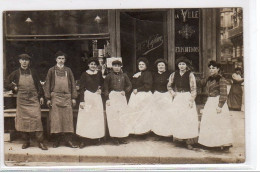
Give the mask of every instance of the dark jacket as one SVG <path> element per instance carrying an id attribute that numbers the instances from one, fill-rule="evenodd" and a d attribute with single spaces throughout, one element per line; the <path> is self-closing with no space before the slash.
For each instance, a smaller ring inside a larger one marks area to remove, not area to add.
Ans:
<path id="1" fill-rule="evenodd" d="M 24 70 L 20 68 L 16 70 L 11 73 L 4 82 L 4 85 L 5 89 L 9 90 L 13 90 L 11 91 L 15 92 L 14 89 L 16 85 L 18 88 L 19 84 L 20 74 L 20 70 L 23 71 L 31 71 L 32 76 L 36 90 L 37 90 L 39 98 L 40 97 L 44 97 L 44 94 L 42 86 L 41 86 L 39 78 L 36 71 L 32 69 L 30 69 Z"/>
<path id="2" fill-rule="evenodd" d="M 58 68 L 56 65 L 55 66 L 50 68 L 47 74 L 45 86 L 45 98 L 49 100 L 51 99 L 51 92 L 53 92 L 55 84 L 55 69 Z M 71 97 L 72 99 L 76 99 L 78 95 L 77 93 L 76 86 L 76 85 L 73 74 L 70 68 L 65 66 L 64 65 L 64 70 L 67 71 L 68 77 L 68 83 L 69 89 L 68 87 L 70 94 L 71 92 Z"/>

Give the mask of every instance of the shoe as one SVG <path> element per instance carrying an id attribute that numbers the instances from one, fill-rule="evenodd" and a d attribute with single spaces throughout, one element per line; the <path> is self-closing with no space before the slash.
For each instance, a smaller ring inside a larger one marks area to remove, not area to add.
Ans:
<path id="1" fill-rule="evenodd" d="M 113 139 L 112 143 L 115 145 L 120 145 L 120 143 L 118 139 Z"/>
<path id="2" fill-rule="evenodd" d="M 58 148 L 60 143 L 59 141 L 55 141 L 53 144 L 53 148 Z"/>
<path id="3" fill-rule="evenodd" d="M 123 139 L 120 139 L 118 140 L 119 144 L 127 144 L 128 142 L 127 141 Z"/>
<path id="4" fill-rule="evenodd" d="M 80 149 L 81 147 L 81 149 L 85 147 L 86 145 L 86 143 L 85 142 L 81 142 L 79 146 Z"/>
<path id="5" fill-rule="evenodd" d="M 41 143 L 39 143 L 39 148 L 41 148 L 43 150 L 48 150 L 47 146 L 45 144 Z"/>
<path id="6" fill-rule="evenodd" d="M 190 150 L 193 150 L 193 146 L 189 144 L 187 144 L 187 148 Z"/>
<path id="7" fill-rule="evenodd" d="M 78 148 L 78 146 L 73 144 L 71 141 L 68 141 L 66 144 L 66 146 L 73 148 Z"/>
<path id="8" fill-rule="evenodd" d="M 30 142 L 26 142 L 22 145 L 22 149 L 25 149 L 30 147 Z"/>

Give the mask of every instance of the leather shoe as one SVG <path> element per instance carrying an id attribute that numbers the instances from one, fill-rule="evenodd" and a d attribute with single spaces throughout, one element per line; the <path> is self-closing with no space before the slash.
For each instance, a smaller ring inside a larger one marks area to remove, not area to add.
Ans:
<path id="1" fill-rule="evenodd" d="M 118 142 L 119 140 L 119 144 L 127 144 L 128 142 L 127 141 L 123 139 L 119 139 Z"/>
<path id="2" fill-rule="evenodd" d="M 53 148 L 58 148 L 60 143 L 58 142 L 60 141 L 55 141 L 53 144 Z"/>
<path id="3" fill-rule="evenodd" d="M 39 148 L 41 148 L 43 150 L 48 150 L 47 146 L 45 144 L 41 143 L 39 143 Z"/>
<path id="4" fill-rule="evenodd" d="M 30 142 L 26 142 L 22 145 L 22 149 L 26 149 L 26 148 L 30 147 Z"/>
<path id="5" fill-rule="evenodd" d="M 73 144 L 71 141 L 68 141 L 66 144 L 66 146 L 73 148 L 78 148 L 78 146 Z"/>
<path id="6" fill-rule="evenodd" d="M 79 146 L 80 149 L 81 147 L 81 149 L 85 147 L 86 145 L 86 143 L 85 142 L 81 142 Z"/>

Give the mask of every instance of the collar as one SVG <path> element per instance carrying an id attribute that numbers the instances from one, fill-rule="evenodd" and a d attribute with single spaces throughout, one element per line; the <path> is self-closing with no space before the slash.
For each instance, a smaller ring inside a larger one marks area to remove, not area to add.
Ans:
<path id="1" fill-rule="evenodd" d="M 215 79 L 216 82 L 220 82 L 219 81 L 222 76 L 220 74 L 216 74 L 218 75 L 209 76 L 207 80 L 208 81 L 214 81 Z"/>
<path id="2" fill-rule="evenodd" d="M 164 74 L 162 73 L 166 72 L 166 70 L 162 72 L 158 71 L 158 74 Z"/>
<path id="3" fill-rule="evenodd" d="M 60 69 L 64 67 L 64 65 L 61 65 L 57 64 L 57 67 L 60 68 Z"/>
<path id="4" fill-rule="evenodd" d="M 86 69 L 86 73 L 90 75 L 93 75 L 98 73 L 98 71 L 96 70 L 93 71 L 88 69 L 87 71 Z"/>

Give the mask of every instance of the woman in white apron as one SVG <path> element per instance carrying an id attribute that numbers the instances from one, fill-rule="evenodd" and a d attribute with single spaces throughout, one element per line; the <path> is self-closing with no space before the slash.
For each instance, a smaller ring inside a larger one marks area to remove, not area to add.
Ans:
<path id="1" fill-rule="evenodd" d="M 169 77 L 171 73 L 166 69 L 167 63 L 164 59 L 157 59 L 155 63 L 157 70 L 158 71 L 153 74 L 153 104 L 154 105 L 149 108 L 152 109 L 152 131 L 156 134 L 160 136 L 167 137 L 172 136 L 172 108 L 173 110 L 172 103 L 172 97 L 170 93 L 169 93 L 167 89 L 167 85 L 169 80 Z"/>
<path id="2" fill-rule="evenodd" d="M 207 80 L 205 84 L 206 84 L 206 91 L 208 95 L 208 98 L 203 110 L 203 114 L 200 126 L 199 141 L 198 139 L 199 144 L 203 145 L 207 147 L 215 147 L 223 149 L 229 149 L 232 145 L 232 136 L 231 115 L 230 115 L 226 100 L 227 100 L 227 86 L 225 78 L 220 75 L 219 72 L 220 68 L 220 64 L 215 61 L 210 61 L 209 66 L 208 64 L 210 76 Z"/>
<path id="3" fill-rule="evenodd" d="M 122 66 L 122 62 L 117 60 L 112 62 L 112 69 L 113 71 L 106 76 L 104 83 L 104 93 L 107 101 L 106 102 L 106 109 L 108 126 L 110 137 L 112 137 L 113 141 L 114 144 L 118 145 L 127 143 L 128 142 L 124 139 L 129 135 L 130 132 L 129 127 L 129 116 L 127 113 L 127 106 L 126 93 L 127 93 L 131 90 L 132 86 L 130 80 L 126 74 L 122 72 L 121 68 Z"/>
<path id="4" fill-rule="evenodd" d="M 76 134 L 80 136 L 81 138 L 80 148 L 84 148 L 89 140 L 89 142 L 93 141 L 87 139 L 98 139 L 104 137 L 105 133 L 105 123 L 104 118 L 103 105 L 101 97 L 101 88 L 103 84 L 103 80 L 102 73 L 96 69 L 99 63 L 97 58 L 90 58 L 88 61 L 88 70 L 81 75 L 80 82 L 80 102 L 76 130 Z"/>
<path id="5" fill-rule="evenodd" d="M 176 65 L 178 65 L 179 70 L 171 74 L 168 85 L 168 91 L 172 94 L 173 98 L 173 102 L 172 107 L 174 108 L 172 112 L 173 120 L 172 129 L 172 133 L 174 140 L 185 141 L 186 145 L 188 149 L 192 149 L 193 147 L 192 145 L 196 142 L 198 135 L 198 116 L 195 103 L 196 93 L 197 95 L 196 88 L 196 80 L 194 74 L 187 68 L 190 64 L 189 60 L 185 57 L 181 57 L 176 60 Z"/>
<path id="6" fill-rule="evenodd" d="M 146 134 L 150 132 L 152 128 L 152 110 L 151 108 L 153 104 L 152 94 L 151 90 L 152 90 L 153 79 L 152 78 L 152 74 L 151 72 L 147 70 L 148 66 L 148 60 L 145 58 L 139 58 L 137 61 L 139 72 L 135 73 L 132 80 L 133 87 L 133 91 L 130 97 L 129 104 L 128 104 L 131 117 L 131 122 L 129 122 L 131 125 L 131 132 L 132 134 L 141 135 Z"/>

